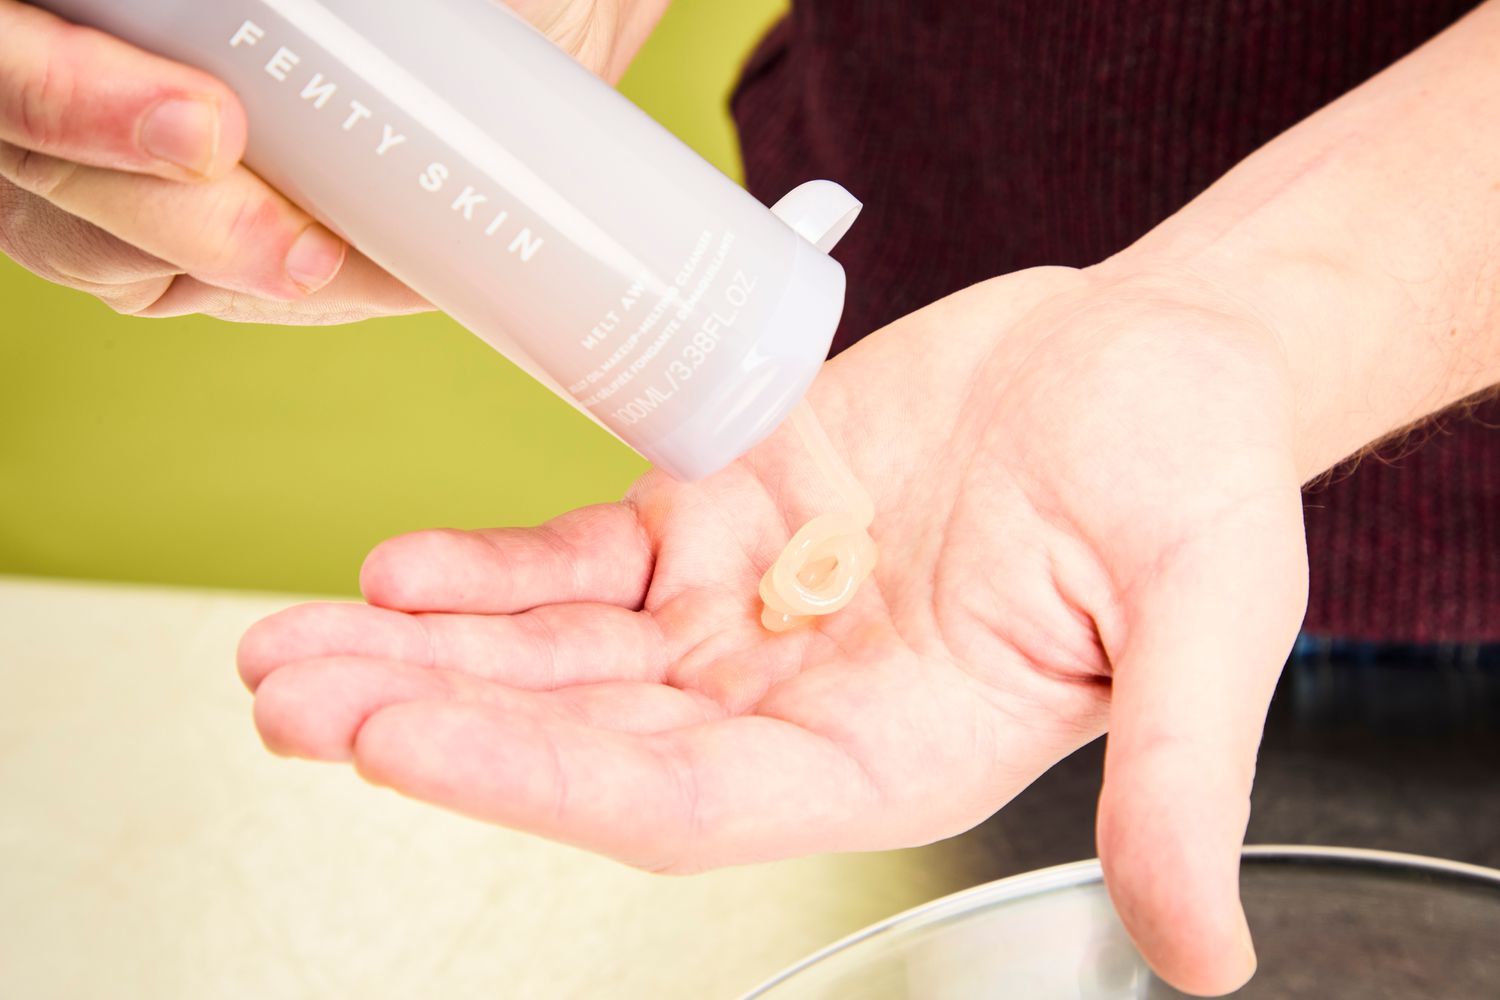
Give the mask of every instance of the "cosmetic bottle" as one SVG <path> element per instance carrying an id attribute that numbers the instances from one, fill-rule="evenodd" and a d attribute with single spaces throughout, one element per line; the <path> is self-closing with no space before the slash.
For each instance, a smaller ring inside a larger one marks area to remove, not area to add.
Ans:
<path id="1" fill-rule="evenodd" d="M 420 3 L 325 0 L 47 0 L 39 6 L 215 75 L 233 87 L 248 111 L 248 166 L 329 228 L 665 471 L 687 481 L 719 471 L 771 432 L 800 400 L 823 362 L 843 308 L 845 273 L 827 252 L 852 223 L 860 203 L 832 181 L 811 181 L 768 209 L 497 0 L 424 0 Z"/>

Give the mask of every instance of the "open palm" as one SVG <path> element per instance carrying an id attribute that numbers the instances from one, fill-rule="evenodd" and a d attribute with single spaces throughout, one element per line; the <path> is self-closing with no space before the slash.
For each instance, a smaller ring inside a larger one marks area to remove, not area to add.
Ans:
<path id="1" fill-rule="evenodd" d="M 875 498 L 879 567 L 851 606 L 816 625 L 773 636 L 760 626 L 757 582 L 795 528 L 836 501 L 788 428 L 710 480 L 687 485 L 650 473 L 622 503 L 578 510 L 539 528 L 409 534 L 376 548 L 362 571 L 367 605 L 313 604 L 262 621 L 245 637 L 239 657 L 265 741 L 279 752 L 353 763 L 367 779 L 474 816 L 584 846 L 648 869 L 679 872 L 822 851 L 896 848 L 951 836 L 980 822 L 1061 757 L 1111 728 L 1099 842 L 1118 907 L 1149 960 L 1184 988 L 1208 992 L 1231 988 L 1251 970 L 1234 878 L 1264 708 L 1305 606 L 1305 561 L 1286 381 L 1269 333 L 1207 296 L 1063 269 L 1037 269 L 978 285 L 896 323 L 829 364 L 810 397 L 832 439 Z"/>

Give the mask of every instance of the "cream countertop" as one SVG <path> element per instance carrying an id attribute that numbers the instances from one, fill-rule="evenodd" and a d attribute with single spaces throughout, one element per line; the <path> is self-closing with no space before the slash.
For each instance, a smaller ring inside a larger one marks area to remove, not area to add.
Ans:
<path id="1" fill-rule="evenodd" d="M 578 850 L 455 817 L 362 784 L 347 768 L 280 760 L 263 751 L 250 723 L 250 700 L 232 669 L 234 645 L 247 625 L 299 598 L 0 578 L 0 963 L 0 997 L 6 1000 L 308 998 L 571 998 L 729 1000 L 821 945 L 884 916 L 963 886 L 960 866 L 945 864 L 944 847 L 876 855 L 826 856 L 678 878 L 648 875 Z"/>

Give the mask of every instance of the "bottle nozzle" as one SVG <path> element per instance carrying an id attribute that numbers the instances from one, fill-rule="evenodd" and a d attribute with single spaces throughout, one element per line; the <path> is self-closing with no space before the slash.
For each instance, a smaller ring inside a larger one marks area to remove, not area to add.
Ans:
<path id="1" fill-rule="evenodd" d="M 862 203 L 840 185 L 828 180 L 813 180 L 796 187 L 779 200 L 770 210 L 774 214 L 801 236 L 827 254 L 849 230 L 862 209 Z"/>

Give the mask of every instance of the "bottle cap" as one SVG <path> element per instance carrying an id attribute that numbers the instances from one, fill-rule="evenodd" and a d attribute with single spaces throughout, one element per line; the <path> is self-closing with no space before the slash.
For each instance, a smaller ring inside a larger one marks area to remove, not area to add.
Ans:
<path id="1" fill-rule="evenodd" d="M 679 480 L 693 481 L 715 473 L 751 449 L 781 424 L 807 391 L 824 362 L 844 309 L 845 271 L 828 253 L 849 230 L 863 206 L 847 190 L 832 181 L 817 180 L 801 184 L 769 209 L 799 236 L 787 282 L 759 337 L 707 406 L 662 438 L 640 449 L 647 459 Z"/>

